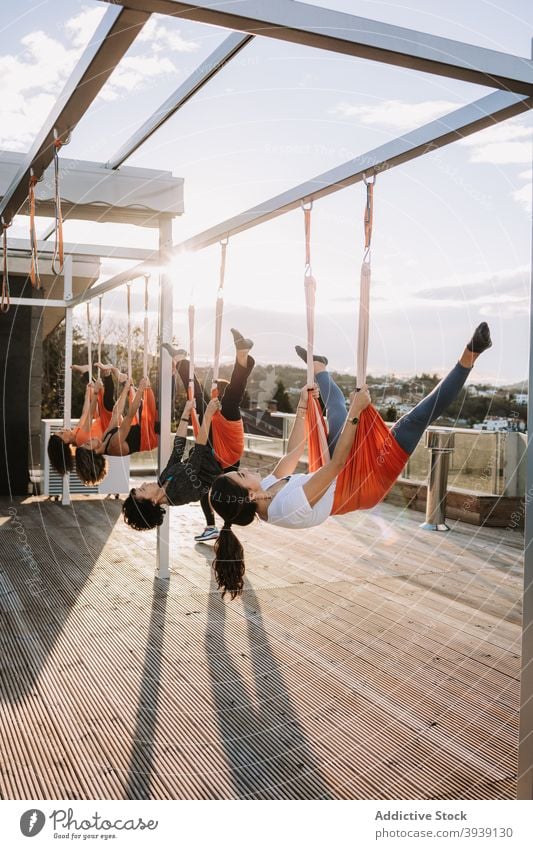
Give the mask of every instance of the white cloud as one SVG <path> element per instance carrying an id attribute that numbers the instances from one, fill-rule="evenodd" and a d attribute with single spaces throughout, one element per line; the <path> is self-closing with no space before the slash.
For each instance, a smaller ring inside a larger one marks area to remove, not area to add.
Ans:
<path id="1" fill-rule="evenodd" d="M 532 131 L 531 127 L 523 123 L 523 119 L 519 118 L 514 120 L 495 125 L 472 135 L 460 141 L 459 144 L 471 149 L 470 161 L 474 163 L 503 164 L 522 164 L 531 162 L 532 148 L 531 149 Z"/>
<path id="2" fill-rule="evenodd" d="M 531 134 L 531 129 L 527 126 L 517 123 L 508 121 L 500 124 L 496 124 L 467 137 L 466 137 L 458 143 L 465 146 L 472 146 L 476 147 L 481 144 L 485 145 L 489 144 L 507 142 L 530 138 Z"/>
<path id="3" fill-rule="evenodd" d="M 164 49 L 179 52 L 192 52 L 198 49 L 199 45 L 193 41 L 188 41 L 182 37 L 180 30 L 172 28 L 161 23 L 157 16 L 152 16 L 143 28 L 138 38 L 138 42 L 150 42 L 154 52 L 159 52 Z"/>
<path id="4" fill-rule="evenodd" d="M 532 188 L 530 183 L 528 181 L 522 188 L 512 191 L 512 198 L 522 205 L 529 214 L 532 209 Z"/>
<path id="5" fill-rule="evenodd" d="M 105 8 L 93 7 L 95 8 L 86 7 L 77 15 L 65 22 L 64 29 L 72 42 L 73 46 L 83 48 L 88 44 L 98 25 L 106 12 Z"/>
<path id="6" fill-rule="evenodd" d="M 102 90 L 100 95 L 101 99 L 108 101 L 116 100 L 125 93 L 138 90 L 146 84 L 148 80 L 167 74 L 177 72 L 176 66 L 169 58 L 154 56 L 126 56 L 117 67 Z"/>
<path id="7" fill-rule="evenodd" d="M 494 143 L 487 145 L 480 145 L 474 149 L 470 158 L 470 162 L 477 163 L 506 164 L 523 164 L 531 161 L 532 151 L 531 143 L 526 141 L 521 142 L 508 142 Z"/>
<path id="8" fill-rule="evenodd" d="M 354 105 L 344 102 L 338 104 L 330 111 L 334 114 L 347 118 L 358 118 L 363 124 L 389 127 L 400 130 L 410 129 L 429 122 L 459 108 L 460 104 L 450 101 L 440 100 L 424 101 L 417 103 L 410 103 L 399 100 L 391 100 L 371 105 Z"/>
<path id="9" fill-rule="evenodd" d="M 101 7 L 87 7 L 64 23 L 65 42 L 40 30 L 30 32 L 21 39 L 19 51 L 0 56 L 0 76 L 3 85 L 0 106 L 0 145 L 4 148 L 19 151 L 27 151 L 38 129 L 42 125 L 81 54 L 93 35 L 105 12 Z M 135 43 L 141 42 L 143 52 L 125 56 L 104 86 L 99 96 L 103 100 L 112 101 L 133 94 L 159 77 L 177 73 L 176 65 L 168 55 L 161 55 L 161 50 L 180 52 L 196 50 L 198 45 L 182 38 L 179 32 L 151 18 Z"/>

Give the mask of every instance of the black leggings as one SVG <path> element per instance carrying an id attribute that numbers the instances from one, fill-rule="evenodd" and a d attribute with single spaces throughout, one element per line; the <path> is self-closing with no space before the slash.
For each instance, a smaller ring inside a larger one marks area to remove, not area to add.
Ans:
<path id="1" fill-rule="evenodd" d="M 235 362 L 230 380 L 221 399 L 221 414 L 227 421 L 237 421 L 241 419 L 240 406 L 246 387 L 248 378 L 255 364 L 255 360 L 249 355 L 246 367 Z M 207 402 L 199 380 L 194 376 L 194 397 L 196 404 L 196 412 L 201 423 Z M 184 359 L 177 364 L 177 371 L 185 389 L 187 391 L 189 379 L 189 361 Z"/>
<path id="2" fill-rule="evenodd" d="M 111 374 L 101 378 L 104 386 L 103 401 L 104 408 L 109 412 L 112 412 L 115 401 L 115 386 Z M 88 386 L 89 380 L 89 374 L 85 371 L 81 376 L 82 383 Z"/>

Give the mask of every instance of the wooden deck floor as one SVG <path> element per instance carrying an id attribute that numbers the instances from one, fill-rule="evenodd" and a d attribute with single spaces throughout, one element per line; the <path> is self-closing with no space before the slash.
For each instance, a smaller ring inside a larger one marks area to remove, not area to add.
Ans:
<path id="1" fill-rule="evenodd" d="M 420 514 L 383 504 L 371 513 L 336 518 L 309 532 L 297 533 L 262 526 L 243 529 L 248 577 L 244 599 L 222 603 L 210 577 L 210 546 L 195 546 L 192 537 L 202 526 L 200 509 L 194 506 L 172 510 L 172 570 L 168 593 L 154 578 L 155 534 L 127 531 L 116 502 L 80 498 L 70 508 L 31 498 L 8 519 L 8 502 L 0 503 L 0 591 L 1 641 L 0 792 L 3 798 L 171 798 L 513 798 L 516 768 L 522 543 L 519 533 L 454 524 L 453 533 L 437 535 L 419 530 Z"/>

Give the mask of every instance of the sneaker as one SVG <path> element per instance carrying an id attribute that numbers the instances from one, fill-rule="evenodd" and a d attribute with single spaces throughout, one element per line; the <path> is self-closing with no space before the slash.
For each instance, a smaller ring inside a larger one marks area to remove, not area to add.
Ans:
<path id="1" fill-rule="evenodd" d="M 235 328 L 231 328 L 231 333 L 232 333 L 235 345 L 237 351 L 242 350 L 251 350 L 254 344 L 252 340 L 248 338 L 244 338 L 242 334 Z"/>
<path id="2" fill-rule="evenodd" d="M 186 350 L 181 348 L 177 348 L 169 343 L 162 343 L 161 348 L 165 349 L 172 357 L 178 359 L 182 359 L 186 358 L 187 354 Z"/>
<path id="3" fill-rule="evenodd" d="M 203 542 L 217 539 L 219 536 L 219 531 L 216 527 L 208 526 L 203 530 L 201 534 L 195 536 L 194 538 L 196 542 Z"/>
<path id="4" fill-rule="evenodd" d="M 295 345 L 295 350 L 298 356 L 307 364 L 307 350 L 301 346 Z M 313 355 L 313 361 L 316 362 L 321 363 L 327 366 L 328 364 L 328 358 L 324 356 L 318 355 Z"/>
<path id="5" fill-rule="evenodd" d="M 489 326 L 486 322 L 482 322 L 475 330 L 471 340 L 466 346 L 469 351 L 476 353 L 481 353 L 491 347 L 492 347 L 492 343 Z"/>

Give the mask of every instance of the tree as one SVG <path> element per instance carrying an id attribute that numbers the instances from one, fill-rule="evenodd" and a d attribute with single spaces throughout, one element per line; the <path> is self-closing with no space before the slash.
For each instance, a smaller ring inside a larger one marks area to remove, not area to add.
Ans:
<path id="1" fill-rule="evenodd" d="M 286 391 L 284 383 L 280 380 L 277 380 L 277 387 L 276 391 L 273 396 L 273 400 L 277 401 L 278 407 L 278 412 L 285 412 L 292 413 L 293 409 L 288 395 Z"/>
<path id="2" fill-rule="evenodd" d="M 65 327 L 63 321 L 46 338 L 43 345 L 43 364 L 42 397 L 41 409 L 43 418 L 63 418 L 64 411 L 63 406 L 64 401 L 65 371 Z M 87 351 L 86 342 L 79 327 L 73 326 L 73 345 L 72 350 L 74 363 L 82 364 L 87 362 Z M 81 414 L 85 393 L 85 384 L 75 376 L 72 382 L 72 415 L 77 418 Z"/>
<path id="3" fill-rule="evenodd" d="M 398 416 L 397 409 L 395 405 L 391 404 L 386 409 L 383 414 L 384 421 L 389 422 L 396 422 Z"/>

